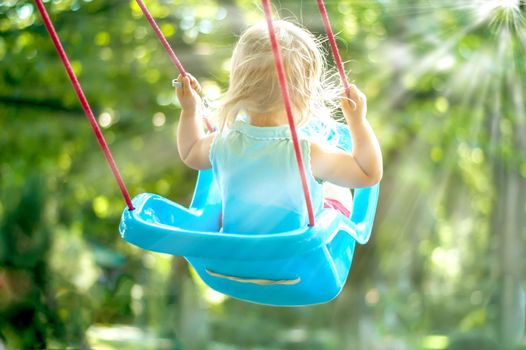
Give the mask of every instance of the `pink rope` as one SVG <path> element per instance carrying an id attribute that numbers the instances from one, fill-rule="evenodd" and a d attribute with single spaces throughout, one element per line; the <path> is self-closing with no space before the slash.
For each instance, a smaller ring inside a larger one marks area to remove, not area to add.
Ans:
<path id="1" fill-rule="evenodd" d="M 203 119 L 205 123 L 206 129 L 207 127 L 208 132 L 213 133 L 215 129 L 214 128 L 208 119 L 209 118 L 207 118 L 203 116 Z"/>
<path id="2" fill-rule="evenodd" d="M 109 165 L 118 184 L 129 210 L 134 210 L 130 196 L 106 142 L 99 127 L 89 104 L 80 85 L 58 36 L 55 30 L 51 20 L 41 0 L 35 0 L 38 9 L 62 62 L 72 83 L 75 91 L 81 103 L 83 109 L 88 120 L 89 121 Z"/>
<path id="3" fill-rule="evenodd" d="M 182 64 L 168 42 L 166 38 L 162 32 L 145 4 L 142 0 L 136 0 L 136 2 L 141 9 L 144 15 L 154 31 L 163 46 L 168 54 L 170 58 L 177 68 L 180 74 L 184 77 L 188 74 L 187 73 Z M 214 128 L 210 122 L 206 117 L 203 117 L 206 127 L 209 132 L 214 132 Z"/>
<path id="4" fill-rule="evenodd" d="M 274 28 L 273 23 L 269 0 L 262 0 L 268 28 L 277 71 L 284 101 L 288 122 L 290 127 L 293 144 L 301 179 L 304 194 L 308 212 L 309 222 L 309 226 L 314 226 L 315 222 L 311 198 L 308 184 L 306 176 L 305 167 L 299 142 L 295 126 L 295 122 L 292 112 L 292 107 L 286 79 L 285 71 L 280 49 Z"/>
<path id="5" fill-rule="evenodd" d="M 331 26 L 327 11 L 323 0 L 317 0 L 318 5 L 320 13 L 322 17 L 325 28 L 333 55 L 345 92 L 347 93 L 350 87 L 350 85 L 346 74 L 333 32 Z"/>
<path id="6" fill-rule="evenodd" d="M 146 18 L 167 52 L 169 55 L 172 61 L 176 66 L 182 76 L 186 76 L 187 73 L 182 64 L 172 49 L 166 38 L 163 34 L 153 17 L 146 6 L 142 0 L 136 0 L 136 2 L 141 9 Z"/>

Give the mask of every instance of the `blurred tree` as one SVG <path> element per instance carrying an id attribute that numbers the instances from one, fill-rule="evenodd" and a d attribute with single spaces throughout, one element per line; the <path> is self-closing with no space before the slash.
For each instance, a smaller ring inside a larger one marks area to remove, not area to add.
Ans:
<path id="1" fill-rule="evenodd" d="M 64 335 L 64 325 L 60 320 L 56 312 L 54 300 L 54 293 L 49 284 L 49 277 L 48 256 L 52 238 L 50 230 L 47 228 L 43 213 L 45 208 L 45 183 L 42 178 L 32 177 L 26 179 L 24 191 L 19 199 L 13 198 L 15 204 L 0 227 L 0 281 L 0 294 L 2 298 L 0 305 L 0 329 L 7 328 L 8 334 L 15 337 L 16 347 L 25 348 L 48 348 L 47 336 L 51 333 L 60 338 Z"/>

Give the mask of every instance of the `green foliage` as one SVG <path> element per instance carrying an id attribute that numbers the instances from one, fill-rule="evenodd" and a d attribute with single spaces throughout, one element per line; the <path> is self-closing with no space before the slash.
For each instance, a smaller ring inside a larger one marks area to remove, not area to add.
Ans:
<path id="1" fill-rule="evenodd" d="M 470 334 L 459 334 L 452 337 L 448 350 L 491 350 L 499 348 L 499 344 L 493 339 L 486 334 L 482 333 L 475 332 Z"/>

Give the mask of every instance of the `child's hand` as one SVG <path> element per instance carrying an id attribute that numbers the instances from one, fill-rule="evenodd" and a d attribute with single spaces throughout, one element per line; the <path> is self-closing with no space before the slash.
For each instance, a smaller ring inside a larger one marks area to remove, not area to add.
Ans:
<path id="1" fill-rule="evenodd" d="M 201 87 L 198 82 L 194 77 L 189 74 L 188 73 L 186 77 L 182 77 L 182 75 L 179 75 L 177 81 L 183 84 L 183 88 L 176 88 L 176 94 L 182 108 L 184 110 L 188 112 L 196 112 L 201 103 L 201 99 L 198 93 L 201 91 Z"/>
<path id="2" fill-rule="evenodd" d="M 340 95 L 340 99 L 343 113 L 347 121 L 350 122 L 362 121 L 365 119 L 367 111 L 367 102 L 365 94 L 356 87 L 353 83 L 348 89 L 347 94 L 344 92 Z"/>

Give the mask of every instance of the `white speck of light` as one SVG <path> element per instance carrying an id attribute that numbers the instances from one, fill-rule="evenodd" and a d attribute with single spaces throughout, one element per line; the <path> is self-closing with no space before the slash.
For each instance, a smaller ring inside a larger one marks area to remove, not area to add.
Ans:
<path id="1" fill-rule="evenodd" d="M 160 127 L 164 125 L 166 121 L 166 117 L 164 113 L 160 112 L 158 112 L 153 115 L 152 122 L 155 127 Z"/>
<path id="2" fill-rule="evenodd" d="M 25 20 L 29 18 L 33 13 L 33 6 L 30 4 L 25 4 L 17 9 L 17 15 L 21 20 Z"/>
<path id="3" fill-rule="evenodd" d="M 143 295 L 144 295 L 144 291 L 141 285 L 136 284 L 132 286 L 131 292 L 132 298 L 136 300 L 142 299 Z"/>
<path id="4" fill-rule="evenodd" d="M 111 126 L 113 119 L 110 113 L 106 112 L 104 112 L 100 114 L 98 119 L 99 121 L 100 126 L 104 128 L 109 128 L 107 127 Z"/>

